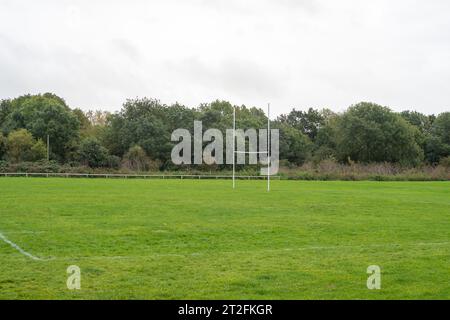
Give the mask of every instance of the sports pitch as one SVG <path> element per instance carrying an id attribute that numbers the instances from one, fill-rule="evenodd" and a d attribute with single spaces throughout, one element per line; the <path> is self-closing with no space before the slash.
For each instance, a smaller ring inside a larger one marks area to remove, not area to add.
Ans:
<path id="1" fill-rule="evenodd" d="M 0 239 L 0 299 L 300 299 L 450 299 L 450 182 L 319 182 L 273 181 L 272 192 L 266 193 L 264 181 L 237 181 L 237 190 L 231 190 L 231 181 L 101 179 L 25 178 L 0 178 L 0 232 L 5 239 Z M 371 265 L 381 266 L 382 290 L 367 290 L 367 267 Z M 81 268 L 81 290 L 69 291 L 66 286 L 67 268 L 73 264 Z M 40 259 L 34 260 L 23 252 Z"/>

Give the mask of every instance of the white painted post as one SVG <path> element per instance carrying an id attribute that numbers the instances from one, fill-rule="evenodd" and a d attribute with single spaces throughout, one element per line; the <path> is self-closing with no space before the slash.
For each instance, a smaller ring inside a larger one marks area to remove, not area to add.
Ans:
<path id="1" fill-rule="evenodd" d="M 49 135 L 47 135 L 47 162 L 49 162 L 50 150 L 50 142 Z"/>
<path id="2" fill-rule="evenodd" d="M 236 121 L 236 117 L 235 106 L 233 106 L 233 144 L 232 142 L 233 148 L 233 184 L 233 189 L 235 189 L 235 139 Z"/>
<path id="3" fill-rule="evenodd" d="M 268 120 L 267 141 L 267 159 L 268 163 L 267 180 L 267 191 L 270 192 L 270 102 L 268 105 L 268 116 L 267 114 Z"/>

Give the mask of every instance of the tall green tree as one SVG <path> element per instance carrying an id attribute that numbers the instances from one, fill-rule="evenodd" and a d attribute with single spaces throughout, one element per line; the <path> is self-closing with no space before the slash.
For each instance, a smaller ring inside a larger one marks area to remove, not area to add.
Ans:
<path id="1" fill-rule="evenodd" d="M 340 160 L 345 161 L 348 159 L 361 162 L 388 162 L 399 163 L 407 165 L 415 165 L 421 162 L 423 158 L 423 151 L 416 140 L 417 136 L 417 129 L 408 123 L 400 116 L 389 109 L 372 103 L 366 103 L 364 102 L 350 107 L 339 119 L 337 134 L 337 149 Z"/>
<path id="2" fill-rule="evenodd" d="M 425 151 L 427 160 L 431 163 L 438 163 L 442 157 L 443 158 L 450 156 L 450 112 L 446 112 L 439 115 L 434 121 L 432 126 L 430 135 L 427 137 Z"/>
<path id="3" fill-rule="evenodd" d="M 319 128 L 314 144 L 313 158 L 315 162 L 319 162 L 326 159 L 336 159 L 338 154 L 337 149 L 337 140 L 338 124 L 340 115 L 332 112 L 327 111 L 327 109 L 324 109 L 326 113 L 325 120 L 324 124 Z"/>
<path id="4" fill-rule="evenodd" d="M 295 128 L 279 121 L 275 121 L 273 124 L 273 128 L 280 130 L 279 150 L 280 154 L 280 160 L 287 160 L 291 163 L 297 165 L 302 165 L 306 161 L 310 159 L 313 145 L 308 136 L 307 136 Z"/>
<path id="5" fill-rule="evenodd" d="M 88 117 L 81 109 L 77 108 L 74 108 L 72 112 L 76 117 L 79 123 L 79 128 L 81 131 L 88 130 L 92 127 L 91 122 Z"/>
<path id="6" fill-rule="evenodd" d="M 316 139 L 320 127 L 324 125 L 325 121 L 325 115 L 318 110 L 309 107 L 308 111 L 301 111 L 294 109 L 287 115 L 283 115 L 279 117 L 280 121 L 289 125 L 300 131 L 307 136 L 313 141 Z"/>
<path id="7" fill-rule="evenodd" d="M 199 118 L 203 123 L 204 128 L 215 128 L 221 130 L 225 135 L 225 130 L 233 128 L 233 111 L 236 110 L 236 128 L 245 130 L 251 128 L 258 129 L 267 127 L 267 118 L 263 110 L 255 107 L 248 107 L 244 105 L 240 106 L 233 106 L 230 102 L 226 101 L 217 100 L 207 104 L 202 104 L 199 109 Z"/>
<path id="8" fill-rule="evenodd" d="M 173 109 L 170 107 L 162 104 L 157 100 L 144 98 L 142 99 L 128 100 L 123 106 L 120 112 L 110 116 L 108 119 L 108 126 L 105 132 L 104 143 L 112 153 L 122 157 L 132 146 L 137 145 L 141 146 L 149 157 L 154 160 L 158 159 L 163 162 L 169 160 L 172 147 L 171 138 L 172 131 L 177 128 L 182 128 L 186 125 L 193 126 L 193 115 L 194 111 L 190 111 L 186 108 L 176 104 Z"/>
<path id="9" fill-rule="evenodd" d="M 416 127 L 420 130 L 420 132 L 425 134 L 430 133 L 431 128 L 434 120 L 434 116 L 428 116 L 424 114 L 420 113 L 416 111 L 408 111 L 408 110 L 400 113 L 401 117 L 407 121 L 407 122 Z"/>
<path id="10" fill-rule="evenodd" d="M 450 112 L 444 112 L 439 115 L 434 122 L 432 128 L 432 134 L 440 138 L 444 144 L 449 145 L 450 145 Z"/>
<path id="11" fill-rule="evenodd" d="M 17 98 L 10 101 L 9 111 L 2 124 L 2 130 L 7 133 L 22 128 L 27 129 L 36 138 L 46 141 L 48 134 L 50 137 L 52 156 L 62 161 L 67 160 L 70 151 L 74 144 L 74 140 L 78 139 L 80 124 L 77 118 L 66 104 L 62 98 L 50 93 L 40 95 L 28 95 Z"/>
<path id="12" fill-rule="evenodd" d="M 6 119 L 11 112 L 12 107 L 11 100 L 1 100 L 0 103 L 0 134 L 3 130 L 3 125 Z"/>
<path id="13" fill-rule="evenodd" d="M 6 153 L 6 136 L 5 138 L 1 132 L 0 133 L 0 159 L 1 161 L 4 157 Z"/>

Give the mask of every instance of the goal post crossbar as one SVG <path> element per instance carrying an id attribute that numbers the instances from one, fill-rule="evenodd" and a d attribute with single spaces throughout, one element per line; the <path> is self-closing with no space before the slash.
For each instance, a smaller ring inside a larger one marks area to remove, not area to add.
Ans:
<path id="1" fill-rule="evenodd" d="M 236 154 L 267 154 L 267 151 L 259 152 L 253 152 L 239 151 L 235 151 Z"/>

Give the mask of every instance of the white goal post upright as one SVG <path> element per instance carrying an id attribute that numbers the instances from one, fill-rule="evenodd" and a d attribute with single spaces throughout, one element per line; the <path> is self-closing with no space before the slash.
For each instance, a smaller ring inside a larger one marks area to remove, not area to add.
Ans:
<path id="1" fill-rule="evenodd" d="M 267 125 L 268 123 L 267 134 L 267 162 L 268 166 L 267 171 L 267 191 L 270 192 L 270 102 L 268 105 L 268 114 L 267 116 L 268 120 Z"/>
<path id="2" fill-rule="evenodd" d="M 233 189 L 235 189 L 235 161 L 236 155 L 235 151 L 236 151 L 235 145 L 236 135 L 236 114 L 235 105 L 233 108 L 233 144 L 232 142 L 233 148 Z"/>
<path id="3" fill-rule="evenodd" d="M 232 162 L 233 168 L 232 180 L 233 182 L 233 189 L 235 189 L 235 170 L 236 154 L 242 153 L 245 154 L 249 154 L 253 153 L 260 154 L 267 154 L 267 191 L 270 192 L 270 167 L 271 163 L 270 158 L 270 134 L 271 136 L 270 129 L 270 104 L 268 104 L 267 113 L 267 145 L 266 143 L 267 150 L 262 152 L 255 152 L 237 151 L 236 148 L 236 106 L 233 107 L 233 144 L 232 142 L 233 150 L 233 158 Z"/>

